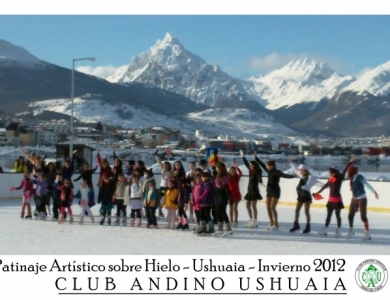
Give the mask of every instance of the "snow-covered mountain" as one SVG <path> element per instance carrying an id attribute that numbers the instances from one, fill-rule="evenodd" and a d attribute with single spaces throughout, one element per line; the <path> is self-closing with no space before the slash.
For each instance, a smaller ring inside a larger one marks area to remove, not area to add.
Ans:
<path id="1" fill-rule="evenodd" d="M 82 121 L 87 123 L 100 121 L 107 124 L 121 126 L 127 129 L 158 127 L 168 127 L 180 129 L 183 134 L 194 134 L 197 129 L 204 129 L 208 135 L 218 135 L 225 134 L 243 138 L 259 138 L 267 136 L 278 136 L 286 134 L 295 134 L 295 131 L 279 123 L 271 116 L 263 112 L 254 112 L 248 109 L 237 109 L 221 108 L 209 109 L 202 112 L 168 116 L 156 113 L 145 107 L 136 107 L 121 103 L 110 103 L 100 100 L 87 100 L 76 98 L 74 101 L 74 117 Z M 44 101 L 34 102 L 28 106 L 33 111 L 34 115 L 38 115 L 44 111 L 51 111 L 68 115 L 71 115 L 71 103 L 69 99 L 56 99 Z"/>
<path id="2" fill-rule="evenodd" d="M 16 65 L 33 66 L 35 67 L 44 65 L 42 64 L 44 63 L 25 49 L 19 46 L 14 45 L 7 41 L 0 39 L 0 65 Z"/>
<path id="3" fill-rule="evenodd" d="M 265 107 L 271 110 L 279 109 L 283 107 L 287 108 L 299 104 L 313 103 L 312 108 L 316 106 L 321 99 L 329 99 L 339 92 L 343 88 L 347 86 L 356 79 L 352 76 L 342 76 L 323 63 L 306 58 L 292 61 L 280 69 L 275 70 L 265 75 L 251 77 L 248 82 L 243 81 L 245 88 L 247 92 L 267 101 Z"/>
<path id="4" fill-rule="evenodd" d="M 244 88 L 241 80 L 231 76 L 221 70 L 219 66 L 209 64 L 202 58 L 186 50 L 177 38 L 167 33 L 163 40 L 158 40 L 153 47 L 132 59 L 130 65 L 122 66 L 106 78 L 110 82 L 124 83 L 131 82 L 138 82 L 152 85 L 173 92 L 180 94 L 196 102 L 212 106 L 219 97 L 227 98 L 233 95 L 247 94 Z"/>
<path id="5" fill-rule="evenodd" d="M 351 91 L 356 92 L 360 95 L 366 92 L 376 96 L 388 96 L 390 93 L 390 61 L 389 61 L 365 73 L 354 82 L 344 88 L 341 92 L 347 91 Z"/>

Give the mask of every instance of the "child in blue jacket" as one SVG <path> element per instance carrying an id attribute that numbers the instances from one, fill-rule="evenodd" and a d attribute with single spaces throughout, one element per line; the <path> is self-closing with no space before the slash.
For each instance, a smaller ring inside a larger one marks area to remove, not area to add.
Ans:
<path id="1" fill-rule="evenodd" d="M 76 193 L 75 198 L 79 200 L 79 205 L 80 205 L 82 209 L 80 222 L 79 223 L 80 225 L 84 223 L 84 218 L 86 214 L 91 217 L 92 222 L 94 225 L 94 217 L 90 209 L 92 207 L 95 205 L 94 197 L 94 192 L 93 188 L 90 187 L 88 182 L 87 180 L 83 180 L 81 184 L 81 189 Z"/>

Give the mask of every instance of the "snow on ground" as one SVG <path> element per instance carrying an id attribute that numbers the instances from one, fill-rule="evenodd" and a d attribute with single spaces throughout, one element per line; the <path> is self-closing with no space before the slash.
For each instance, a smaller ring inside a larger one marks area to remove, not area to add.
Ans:
<path id="1" fill-rule="evenodd" d="M 59 225 L 57 222 L 29 220 L 21 219 L 19 215 L 21 200 L 0 200 L 0 253 L 4 255 L 115 255 L 196 255 L 274 255 L 388 255 L 390 248 L 389 214 L 369 212 L 368 216 L 373 240 L 362 243 L 363 226 L 357 215 L 355 225 L 357 235 L 350 240 L 346 240 L 347 226 L 347 211 L 343 209 L 342 214 L 343 224 L 341 238 L 334 238 L 335 224 L 335 217 L 332 221 L 327 238 L 320 237 L 317 233 L 322 227 L 325 219 L 325 209 L 312 208 L 312 233 L 305 235 L 301 233 L 289 233 L 292 224 L 294 213 L 294 207 L 280 205 L 278 208 L 280 224 L 280 231 L 271 232 L 266 230 L 267 222 L 267 216 L 263 200 L 259 204 L 259 229 L 248 229 L 242 228 L 247 220 L 247 215 L 244 202 L 239 204 L 239 228 L 234 229 L 234 233 L 230 238 L 199 237 L 192 234 L 193 223 L 190 230 L 185 232 L 174 230 L 164 229 L 165 221 L 159 221 L 159 229 L 135 228 L 111 226 L 98 224 L 92 225 L 87 217 L 84 225 L 78 225 L 80 209 L 77 204 L 72 206 L 75 216 L 75 222 L 72 226 L 68 223 Z M 305 223 L 304 214 L 301 213 L 301 227 Z M 99 208 L 97 204 L 93 209 L 93 214 L 97 214 Z"/>
<path id="2" fill-rule="evenodd" d="M 193 134 L 197 129 L 202 128 L 209 134 L 214 135 L 218 135 L 222 132 L 231 136 L 251 138 L 261 138 L 286 134 L 294 134 L 296 132 L 278 122 L 270 115 L 260 112 L 253 112 L 247 109 L 235 109 L 221 108 L 211 109 L 197 113 L 191 113 L 183 116 L 175 115 L 171 117 L 153 112 L 146 108 L 138 108 L 122 103 L 110 103 L 100 100 L 84 100 L 77 97 L 74 101 L 74 117 L 84 122 L 92 123 L 100 121 L 107 124 L 119 126 L 128 129 L 156 127 L 164 127 L 179 128 L 183 134 Z M 34 114 L 37 115 L 45 110 L 66 114 L 70 116 L 72 107 L 70 99 L 56 99 L 34 102 L 28 105 L 34 109 Z"/>
<path id="3" fill-rule="evenodd" d="M 184 133 L 193 133 L 194 129 L 177 118 L 170 118 L 170 117 L 155 113 L 146 108 L 136 108 L 127 104 L 119 103 L 115 104 L 106 102 L 101 100 L 85 100 L 77 97 L 74 101 L 74 117 L 85 122 L 96 122 L 100 121 L 111 125 L 121 126 L 124 128 L 147 128 L 157 126 L 166 126 L 168 125 L 173 128 L 179 128 Z M 72 106 L 70 99 L 57 99 L 53 100 L 40 101 L 31 103 L 29 106 L 34 108 L 34 114 L 36 115 L 45 110 L 47 110 L 70 115 Z"/>

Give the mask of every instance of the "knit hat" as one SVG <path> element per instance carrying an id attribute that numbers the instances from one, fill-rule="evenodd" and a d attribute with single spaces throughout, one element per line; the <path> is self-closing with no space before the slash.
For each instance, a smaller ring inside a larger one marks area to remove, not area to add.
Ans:
<path id="1" fill-rule="evenodd" d="M 297 168 L 300 170 L 304 170 L 308 171 L 308 167 L 306 165 L 302 164 Z"/>

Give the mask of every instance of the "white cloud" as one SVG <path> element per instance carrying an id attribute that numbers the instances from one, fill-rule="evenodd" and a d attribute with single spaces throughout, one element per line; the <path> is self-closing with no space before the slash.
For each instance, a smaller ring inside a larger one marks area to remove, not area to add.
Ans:
<path id="1" fill-rule="evenodd" d="M 78 71 L 86 74 L 95 76 L 103 78 L 105 78 L 112 73 L 118 68 L 111 65 L 106 65 L 108 66 L 99 66 L 95 67 L 87 66 L 80 66 L 76 68 L 77 70 Z"/>

